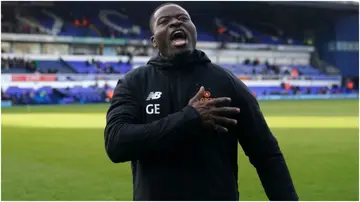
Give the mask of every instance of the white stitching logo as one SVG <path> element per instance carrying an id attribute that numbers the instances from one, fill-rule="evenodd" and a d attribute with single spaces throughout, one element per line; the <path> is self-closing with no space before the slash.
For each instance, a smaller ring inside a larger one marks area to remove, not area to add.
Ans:
<path id="1" fill-rule="evenodd" d="M 156 100 L 160 98 L 162 94 L 163 93 L 158 91 L 156 92 L 150 92 L 150 93 L 147 98 L 146 101 L 152 100 Z"/>

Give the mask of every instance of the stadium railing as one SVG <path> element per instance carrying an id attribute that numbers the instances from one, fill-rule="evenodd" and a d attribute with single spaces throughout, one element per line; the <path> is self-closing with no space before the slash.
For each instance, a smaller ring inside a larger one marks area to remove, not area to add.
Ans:
<path id="1" fill-rule="evenodd" d="M 125 75 L 119 74 L 99 74 L 101 75 L 93 74 L 3 74 L 1 77 L 2 87 L 6 89 L 9 86 L 29 87 L 46 86 L 66 87 L 79 86 L 90 86 L 96 83 L 100 85 L 104 85 L 106 83 L 114 88 L 118 81 Z M 250 87 L 253 86 L 280 86 L 284 82 L 291 84 L 289 85 L 304 86 L 302 87 L 311 86 L 322 86 L 341 85 L 341 76 L 318 76 L 317 79 L 310 79 L 307 77 L 297 77 L 295 78 L 290 76 L 268 75 L 249 76 L 245 75 L 237 75 L 244 83 Z"/>

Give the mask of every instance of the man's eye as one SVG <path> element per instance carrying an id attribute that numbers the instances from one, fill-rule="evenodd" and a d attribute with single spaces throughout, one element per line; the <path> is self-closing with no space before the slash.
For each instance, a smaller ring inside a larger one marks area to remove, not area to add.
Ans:
<path id="1" fill-rule="evenodd" d="M 162 19 L 157 23 L 162 24 L 164 24 L 168 22 L 168 19 Z"/>
<path id="2" fill-rule="evenodd" d="M 180 16 L 178 19 L 182 21 L 184 21 L 188 20 L 188 17 L 184 16 Z"/>

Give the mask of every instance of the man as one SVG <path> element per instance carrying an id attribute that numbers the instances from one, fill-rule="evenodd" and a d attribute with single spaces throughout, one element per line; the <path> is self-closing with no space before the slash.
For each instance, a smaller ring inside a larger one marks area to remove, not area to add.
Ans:
<path id="1" fill-rule="evenodd" d="M 238 180 L 237 147 L 239 142 L 257 171 L 267 195 L 270 200 L 298 200 L 291 178 L 284 159 L 276 140 L 270 131 L 266 123 L 256 100 L 246 86 L 234 76 L 222 68 L 212 63 L 203 52 L 195 49 L 197 32 L 186 10 L 175 4 L 164 4 L 156 9 L 151 17 L 150 24 L 153 35 L 151 39 L 153 46 L 159 50 L 159 56 L 152 58 L 145 66 L 137 68 L 126 74 L 124 79 L 120 80 L 115 90 L 107 116 L 107 124 L 105 130 L 105 145 L 108 156 L 115 163 L 131 161 L 133 177 L 134 200 L 239 200 Z"/>

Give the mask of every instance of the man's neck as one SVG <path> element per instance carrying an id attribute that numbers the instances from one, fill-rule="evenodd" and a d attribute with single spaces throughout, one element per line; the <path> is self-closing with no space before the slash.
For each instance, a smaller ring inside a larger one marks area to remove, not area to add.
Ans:
<path id="1" fill-rule="evenodd" d="M 170 55 L 166 56 L 165 56 L 159 52 L 159 56 L 160 56 L 167 60 L 174 60 L 190 56 L 194 51 L 195 50 L 190 50 L 192 51 L 185 51 L 174 55 L 168 56 Z"/>

